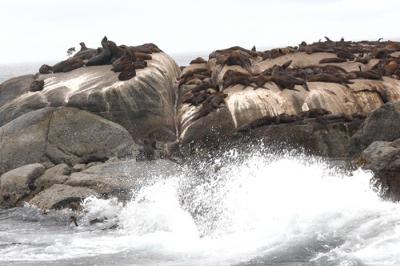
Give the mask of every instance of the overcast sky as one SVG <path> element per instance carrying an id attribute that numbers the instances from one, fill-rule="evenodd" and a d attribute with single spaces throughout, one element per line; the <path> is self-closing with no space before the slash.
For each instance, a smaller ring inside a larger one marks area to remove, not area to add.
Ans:
<path id="1" fill-rule="evenodd" d="M 206 0 L 199 1 L 177 0 L 132 0 L 128 1 L 118 0 L 0 0 L 0 26 L 1 30 L 0 53 L 0 63 L 60 60 L 65 58 L 67 49 L 84 40 L 90 47 L 98 47 L 103 36 L 106 35 L 118 44 L 138 45 L 147 42 L 153 42 L 166 52 L 173 54 L 196 52 L 206 54 L 213 50 L 238 45 L 251 48 L 254 44 L 258 47 L 273 47 L 289 45 L 296 45 L 302 41 L 316 41 L 326 35 L 333 39 L 345 38 L 354 40 L 383 38 L 394 39 L 400 37 L 399 20 L 400 0 L 373 1 L 369 0 Z"/>

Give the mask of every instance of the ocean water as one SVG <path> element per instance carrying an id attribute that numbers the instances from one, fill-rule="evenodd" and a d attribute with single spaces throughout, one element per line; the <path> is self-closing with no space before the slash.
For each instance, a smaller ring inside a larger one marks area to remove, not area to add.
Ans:
<path id="1" fill-rule="evenodd" d="M 400 205 L 382 200 L 372 185 L 373 177 L 370 172 L 359 170 L 347 171 L 327 161 L 293 152 L 274 153 L 267 149 L 259 150 L 254 149 L 250 152 L 230 151 L 210 159 L 182 166 L 179 172 L 173 175 L 148 176 L 150 182 L 134 191 L 131 200 L 121 202 L 114 198 L 108 199 L 87 198 L 83 203 L 84 211 L 78 214 L 78 228 L 68 222 L 72 211 L 52 211 L 46 214 L 31 206 L 0 211 L 0 265 L 223 265 L 267 265 L 282 266 L 315 265 L 339 266 L 372 265 L 400 265 Z M 103 222 L 91 225 L 94 218 Z"/>
<path id="2" fill-rule="evenodd" d="M 27 74 L 33 74 L 37 73 L 42 63 L 11 63 L 9 64 L 0 64 L 0 84 L 6 80 L 15 77 Z"/>

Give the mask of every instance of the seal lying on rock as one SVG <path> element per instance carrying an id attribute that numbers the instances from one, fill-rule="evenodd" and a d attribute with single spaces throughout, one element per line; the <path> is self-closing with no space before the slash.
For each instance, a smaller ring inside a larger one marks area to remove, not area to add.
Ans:
<path id="1" fill-rule="evenodd" d="M 30 91 L 34 92 L 43 90 L 44 86 L 44 80 L 35 80 L 31 83 L 30 87 Z"/>
<path id="2" fill-rule="evenodd" d="M 40 67 L 39 72 L 41 74 L 48 74 L 52 73 L 52 67 L 46 64 L 44 64 Z"/>
<path id="3" fill-rule="evenodd" d="M 84 61 L 80 58 L 73 57 L 66 60 L 60 62 L 56 64 L 51 68 L 53 73 L 55 73 L 68 72 L 81 67 L 84 65 Z"/>
<path id="4" fill-rule="evenodd" d="M 189 62 L 191 63 L 188 64 L 198 64 L 207 63 L 207 61 L 201 57 L 197 57 L 197 58 Z"/>
<path id="5" fill-rule="evenodd" d="M 225 64 L 229 66 L 236 65 L 238 65 L 245 69 L 247 69 L 251 66 L 251 62 L 249 58 L 251 56 L 247 55 L 247 56 L 239 51 L 232 51 L 231 53 L 218 56 L 217 57 L 217 63 L 223 65 Z"/>
<path id="6" fill-rule="evenodd" d="M 190 119 L 190 121 L 195 121 L 202 117 L 206 116 L 210 113 L 219 108 L 221 104 L 225 103 L 225 98 L 229 95 L 220 92 L 216 92 L 218 93 L 213 94 L 206 99 L 202 104 L 200 108 Z"/>
<path id="7" fill-rule="evenodd" d="M 110 49 L 107 37 L 106 36 L 102 39 L 101 43 L 102 47 L 102 51 L 97 55 L 91 58 L 86 64 L 88 66 L 100 65 L 104 65 L 110 63 L 111 55 L 111 49 Z"/>
<path id="8" fill-rule="evenodd" d="M 249 86 L 251 86 L 250 74 L 246 74 L 242 72 L 232 71 L 234 70 L 229 70 L 227 71 L 226 71 L 223 77 L 223 80 L 222 89 L 226 89 L 228 87 L 233 85 L 240 84 L 246 87 Z"/>
<path id="9" fill-rule="evenodd" d="M 72 57 L 83 59 L 81 60 L 86 60 L 90 59 L 95 56 L 96 56 L 98 52 L 97 49 L 87 48 L 84 42 L 80 42 L 81 49 Z"/>

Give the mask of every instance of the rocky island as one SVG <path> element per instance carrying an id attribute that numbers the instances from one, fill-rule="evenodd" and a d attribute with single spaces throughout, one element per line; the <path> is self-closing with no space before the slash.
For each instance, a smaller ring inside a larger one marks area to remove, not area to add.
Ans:
<path id="1" fill-rule="evenodd" d="M 92 49 L 81 43 L 81 50 L 67 59 L 52 66 L 44 64 L 36 74 L 15 77 L 0 84 L 0 204 L 2 208 L 20 206 L 26 202 L 44 209 L 72 208 L 79 209 L 79 201 L 91 195 L 101 197 L 120 196 L 140 182 L 145 171 L 178 171 L 180 160 L 189 160 L 195 155 L 249 144 L 284 145 L 291 148 L 300 148 L 309 154 L 348 161 L 374 172 L 377 183 L 382 189 L 382 196 L 395 201 L 400 199 L 400 43 L 391 41 L 333 41 L 329 39 L 310 44 L 303 42 L 297 46 L 280 48 L 263 51 L 234 47 L 213 51 L 208 59 L 194 58 L 188 66 L 178 66 L 174 60 L 154 44 L 145 44 L 136 46 L 118 45 L 104 37 L 100 48 Z M 159 162 L 156 168 L 153 163 L 154 159 Z"/>

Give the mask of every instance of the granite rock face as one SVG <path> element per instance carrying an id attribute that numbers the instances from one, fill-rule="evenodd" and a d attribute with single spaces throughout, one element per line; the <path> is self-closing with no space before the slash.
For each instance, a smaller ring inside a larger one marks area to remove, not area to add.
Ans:
<path id="1" fill-rule="evenodd" d="M 0 88 L 0 126 L 5 124 L 28 112 L 48 107 L 56 107 L 65 106 L 74 107 L 91 112 L 122 125 L 128 130 L 135 139 L 139 139 L 153 133 L 161 140 L 175 140 L 175 121 L 174 116 L 175 94 L 175 84 L 180 71 L 173 59 L 164 53 L 154 53 L 151 60 L 147 60 L 147 68 L 136 70 L 136 76 L 130 80 L 124 81 L 118 80 L 118 74 L 111 71 L 112 65 L 83 67 L 64 73 L 46 74 L 40 75 L 35 79 L 44 81 L 44 88 L 40 91 L 33 92 L 28 89 L 33 80 L 33 76 L 24 76 L 4 82 Z"/>
<path id="2" fill-rule="evenodd" d="M 359 160 L 363 164 L 363 168 L 368 169 L 373 171 L 378 185 L 381 189 L 381 194 L 385 197 L 395 201 L 400 201 L 400 138 L 392 142 L 386 141 L 376 141 L 370 144 L 361 154 Z"/>
<path id="3" fill-rule="evenodd" d="M 170 175 L 179 174 L 179 166 L 171 161 L 165 160 L 160 160 L 148 162 L 139 162 L 135 160 L 122 161 L 108 162 L 90 167 L 80 172 L 72 173 L 71 175 L 65 184 L 72 186 L 88 187 L 103 195 L 111 195 L 124 197 L 123 193 L 128 193 L 133 189 L 137 188 L 146 182 L 156 177 L 165 177 Z"/>
<path id="4" fill-rule="evenodd" d="M 194 63 L 183 69 L 181 76 L 181 83 L 179 88 L 180 98 L 177 114 L 179 128 L 179 140 L 183 143 L 188 143 L 198 139 L 202 141 L 220 136 L 224 139 L 258 120 L 276 120 L 271 124 L 279 124 L 279 117 L 304 117 L 305 113 L 319 110 L 331 115 L 349 120 L 354 118 L 365 117 L 374 110 L 387 103 L 400 101 L 400 81 L 396 75 L 373 76 L 378 73 L 377 66 L 381 62 L 377 59 L 372 59 L 367 63 L 363 63 L 352 60 L 345 60 L 341 63 L 320 63 L 333 58 L 337 58 L 336 53 L 320 52 L 311 53 L 299 50 L 295 50 L 279 56 L 265 56 L 266 52 L 243 51 L 238 48 L 230 48 L 211 55 L 209 60 L 201 63 Z M 288 76 L 296 78 L 296 82 L 300 82 L 302 73 L 312 73 L 326 70 L 323 74 L 314 74 L 314 80 L 320 79 L 321 81 L 307 81 L 305 85 L 295 85 L 291 88 L 285 88 L 278 81 L 287 81 Z M 240 54 L 245 63 L 231 60 Z M 218 97 L 224 98 L 219 105 L 211 103 Z M 334 77 L 344 81 L 326 82 L 322 81 L 329 78 L 335 81 Z M 356 75 L 366 75 L 365 73 L 371 74 L 372 78 L 362 78 Z M 279 69 L 277 77 L 273 76 L 274 68 Z M 285 63 L 290 63 L 286 69 L 281 69 Z M 260 83 L 260 77 L 264 78 L 265 83 Z M 231 75 L 235 78 L 230 79 L 226 77 Z M 329 75 L 335 71 L 336 76 Z M 201 85 L 206 85 L 202 90 Z M 353 136 L 348 134 L 346 138 Z"/>
<path id="5" fill-rule="evenodd" d="M 59 209 L 66 208 L 79 209 L 79 205 L 82 200 L 90 196 L 99 196 L 96 192 L 89 188 L 83 187 L 73 187 L 66 185 L 59 184 L 55 184 L 49 188 L 42 191 L 29 201 L 29 203 L 40 208 L 45 210 L 52 209 Z"/>
<path id="6" fill-rule="evenodd" d="M 18 167 L 4 174 L 0 178 L 0 205 L 7 206 L 14 206 L 20 202 L 23 198 L 27 196 L 35 189 L 34 184 L 35 180 L 44 173 L 45 169 L 44 166 L 38 163 Z"/>
<path id="7" fill-rule="evenodd" d="M 137 153 L 150 160 L 154 157 L 189 156 L 198 154 L 202 148 L 205 153 L 250 143 L 298 148 L 315 155 L 345 159 L 361 154 L 367 168 L 373 170 L 381 184 L 388 188 L 388 197 L 400 200 L 400 185 L 397 181 L 397 142 L 390 143 L 399 138 L 400 112 L 400 44 L 395 42 L 367 42 L 331 41 L 260 51 L 234 47 L 211 53 L 208 59 L 196 58 L 188 66 L 179 68 L 173 59 L 152 44 L 137 46 L 117 46 L 105 37 L 102 41 L 102 48 L 83 50 L 70 58 L 53 66 L 43 65 L 38 74 L 22 76 L 3 82 L 0 86 L 0 174 L 39 162 L 43 168 L 41 175 L 29 179 L 30 187 L 22 189 L 9 203 L 9 207 L 34 197 L 30 202 L 43 208 L 58 208 L 71 206 L 87 195 L 123 197 L 155 176 L 178 173 L 179 169 L 176 164 L 160 160 L 153 162 L 137 162 L 134 158 Z M 100 55 L 106 53 L 108 48 L 113 50 L 103 63 Z M 8 197 L 7 187 L 0 195 Z"/>
<path id="8" fill-rule="evenodd" d="M 368 116 L 360 128 L 352 138 L 350 144 L 349 151 L 350 157 L 360 153 L 374 141 L 393 141 L 398 138 L 400 138 L 400 102 L 394 103 L 388 103 L 377 109 Z"/>
<path id="9" fill-rule="evenodd" d="M 121 156 L 131 152 L 134 146 L 133 140 L 128 131 L 121 126 L 94 114 L 74 108 L 65 107 L 55 108 L 50 107 L 27 113 L 8 123 L 0 128 L 0 174 L 20 166 L 33 163 L 44 163 L 50 166 L 53 164 L 65 163 L 73 165 L 79 162 L 81 157 L 99 154 L 106 157 Z"/>

